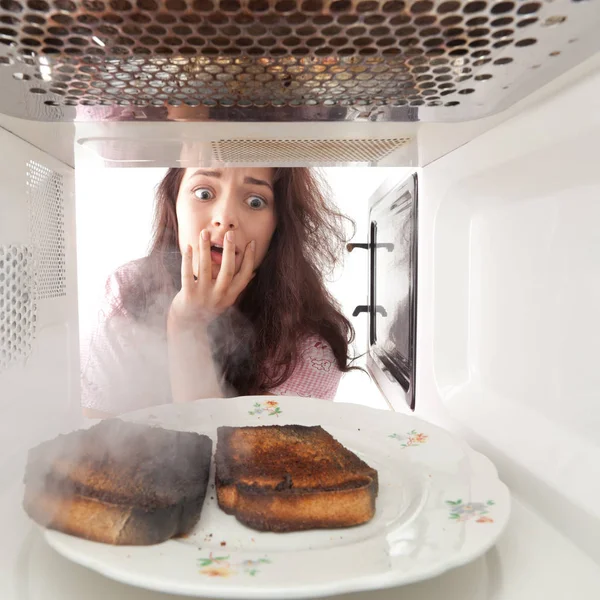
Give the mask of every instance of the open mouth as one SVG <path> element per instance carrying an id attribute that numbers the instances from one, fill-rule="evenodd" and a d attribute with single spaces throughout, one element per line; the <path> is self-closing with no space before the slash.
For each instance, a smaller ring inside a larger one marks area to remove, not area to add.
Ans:
<path id="1" fill-rule="evenodd" d="M 218 244 L 211 244 L 211 253 L 216 253 L 220 255 L 223 255 L 224 249 L 224 247 Z M 239 254 L 239 249 L 235 248 L 234 252 L 236 256 Z"/>

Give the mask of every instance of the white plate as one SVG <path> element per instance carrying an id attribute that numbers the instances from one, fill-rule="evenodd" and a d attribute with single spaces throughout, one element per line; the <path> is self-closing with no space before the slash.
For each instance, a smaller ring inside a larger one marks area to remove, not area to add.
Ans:
<path id="1" fill-rule="evenodd" d="M 278 424 L 320 425 L 379 472 L 380 487 L 375 516 L 370 523 L 354 528 L 278 534 L 253 531 L 219 510 L 214 491 L 214 474 L 211 470 L 209 489 L 198 526 L 190 536 L 153 546 L 140 547 L 103 545 L 53 531 L 44 532 L 48 543 L 65 557 L 121 582 L 153 590 L 184 595 L 229 598 L 289 598 L 312 597 L 402 585 L 435 576 L 477 558 L 493 545 L 509 520 L 510 494 L 491 463 L 443 430 L 413 417 L 354 405 L 303 398 L 245 397 L 230 399 L 205 400 L 183 405 L 166 405 L 132 413 L 126 419 L 169 428 L 204 433 L 216 441 L 216 428 L 222 425 L 232 426 Z"/>

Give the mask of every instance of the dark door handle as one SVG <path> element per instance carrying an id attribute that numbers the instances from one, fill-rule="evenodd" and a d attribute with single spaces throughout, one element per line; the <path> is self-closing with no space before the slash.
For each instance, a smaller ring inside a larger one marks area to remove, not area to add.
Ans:
<path id="1" fill-rule="evenodd" d="M 359 305 L 357 306 L 356 306 L 352 314 L 352 316 L 357 317 L 360 313 L 365 312 L 369 312 L 370 309 L 368 305 Z"/>
<path id="2" fill-rule="evenodd" d="M 355 249 L 365 249 L 365 250 L 369 249 L 369 244 L 367 243 L 348 243 L 346 246 L 347 252 L 351 252 Z"/>
<path id="3" fill-rule="evenodd" d="M 358 315 L 363 312 L 369 312 L 370 308 L 368 305 L 359 305 L 355 307 L 355 308 L 352 314 L 355 318 Z M 378 313 L 384 317 L 387 317 L 387 313 L 383 306 L 375 306 L 375 312 Z"/>
<path id="4" fill-rule="evenodd" d="M 366 243 L 348 243 L 346 246 L 347 251 L 351 252 L 355 249 L 364 249 L 369 250 L 372 244 Z M 390 243 L 376 243 L 375 246 L 376 249 L 384 249 L 391 253 L 394 249 L 394 244 Z"/>

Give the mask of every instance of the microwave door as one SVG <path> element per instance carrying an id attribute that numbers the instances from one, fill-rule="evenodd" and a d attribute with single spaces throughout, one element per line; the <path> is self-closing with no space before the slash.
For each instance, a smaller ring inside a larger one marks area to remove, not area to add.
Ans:
<path id="1" fill-rule="evenodd" d="M 375 364 L 383 373 L 387 379 L 399 387 L 409 406 L 414 409 L 414 386 L 416 305 L 416 177 L 412 176 L 406 183 L 394 187 L 373 203 L 371 211 L 370 238 L 370 289 L 371 293 L 370 310 L 370 354 Z"/>

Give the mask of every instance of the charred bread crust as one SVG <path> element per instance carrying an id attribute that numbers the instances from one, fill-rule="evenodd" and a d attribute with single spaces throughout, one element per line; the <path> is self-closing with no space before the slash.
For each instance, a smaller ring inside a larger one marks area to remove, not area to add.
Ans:
<path id="1" fill-rule="evenodd" d="M 160 543 L 172 537 L 184 535 L 190 532 L 200 516 L 204 499 L 203 495 L 173 506 L 148 510 L 113 504 L 82 496 L 66 496 L 47 491 L 35 494 L 25 491 L 24 507 L 29 516 L 38 523 L 46 527 L 89 540 L 116 545 L 148 545 Z"/>
<path id="2" fill-rule="evenodd" d="M 293 426 L 261 426 L 253 428 L 241 428 L 221 427 L 217 431 L 216 474 L 215 479 L 218 503 L 222 510 L 235 516 L 242 523 L 257 530 L 278 532 L 295 531 L 309 529 L 347 527 L 363 524 L 374 516 L 378 484 L 377 472 L 338 442 L 327 432 L 320 427 Z M 281 444 L 289 434 L 290 443 L 312 444 L 307 453 L 300 449 L 301 459 L 295 462 L 293 455 L 283 459 Z M 274 450 L 279 450 L 278 456 L 268 458 L 268 436 L 280 438 L 273 445 Z M 330 460 L 320 464 L 322 456 L 312 452 L 316 445 L 322 452 L 328 451 Z M 253 438 L 258 439 L 266 448 L 250 448 Z M 256 455 L 254 461 L 244 461 L 251 455 Z M 311 478 L 313 468 L 317 471 L 317 477 Z M 295 486 L 295 481 L 303 481 L 303 486 Z"/>
<path id="3" fill-rule="evenodd" d="M 88 430 L 76 431 L 41 444 L 30 451 L 25 474 L 25 492 L 23 506 L 28 515 L 40 525 L 91 540 L 113 544 L 144 545 L 159 543 L 174 536 L 189 533 L 199 518 L 207 489 L 213 442 L 206 436 L 129 423 L 114 419 L 103 422 Z"/>

